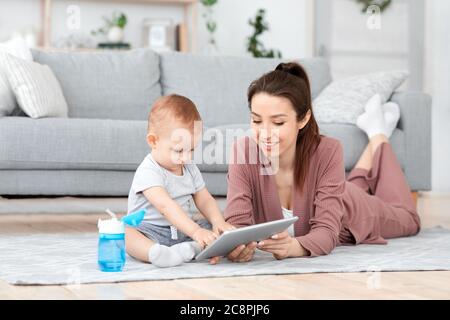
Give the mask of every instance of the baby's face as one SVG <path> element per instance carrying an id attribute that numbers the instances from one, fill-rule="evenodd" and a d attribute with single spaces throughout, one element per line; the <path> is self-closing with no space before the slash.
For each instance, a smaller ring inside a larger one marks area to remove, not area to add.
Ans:
<path id="1" fill-rule="evenodd" d="M 174 122 L 159 133 L 156 137 L 156 141 L 151 145 L 153 157 L 164 167 L 170 170 L 171 169 L 175 170 L 187 163 L 191 162 L 194 150 L 200 141 L 202 133 L 202 126 L 197 123 L 194 127 L 190 127 L 184 124 Z"/>

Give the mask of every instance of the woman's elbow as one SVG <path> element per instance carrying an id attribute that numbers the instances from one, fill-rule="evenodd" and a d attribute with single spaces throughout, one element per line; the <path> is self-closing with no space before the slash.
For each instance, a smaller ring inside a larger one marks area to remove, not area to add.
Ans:
<path id="1" fill-rule="evenodd" d="M 310 253 L 309 257 L 314 257 L 327 255 L 331 254 L 334 249 L 335 249 L 339 242 L 338 237 L 331 233 L 327 236 L 327 237 L 317 241 L 314 246 L 310 246 L 310 248 L 306 248 Z"/>

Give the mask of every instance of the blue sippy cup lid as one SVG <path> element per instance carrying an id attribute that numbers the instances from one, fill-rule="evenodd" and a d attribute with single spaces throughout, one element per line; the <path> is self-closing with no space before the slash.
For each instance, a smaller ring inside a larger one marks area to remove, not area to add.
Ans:
<path id="1" fill-rule="evenodd" d="M 136 211 L 129 214 L 121 218 L 122 221 L 126 224 L 130 226 L 136 227 L 137 226 L 141 223 L 144 218 L 146 211 L 147 210 L 141 209 L 143 210 Z"/>
<path id="2" fill-rule="evenodd" d="M 106 209 L 106 211 L 112 218 L 108 220 L 103 220 L 99 219 L 98 226 L 100 233 L 115 234 L 120 234 L 125 232 L 125 224 L 132 227 L 136 227 L 141 223 L 145 216 L 146 210 L 141 210 L 134 212 L 122 217 L 121 219 L 118 219 L 116 214 L 109 209 Z"/>

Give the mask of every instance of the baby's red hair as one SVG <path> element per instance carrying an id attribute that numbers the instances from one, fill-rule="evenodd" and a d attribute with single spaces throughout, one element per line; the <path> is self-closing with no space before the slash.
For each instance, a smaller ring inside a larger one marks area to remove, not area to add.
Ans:
<path id="1" fill-rule="evenodd" d="M 148 131 L 155 131 L 159 128 L 163 127 L 167 122 L 177 120 L 189 126 L 193 126 L 195 121 L 201 121 L 200 115 L 194 103 L 186 97 L 172 93 L 171 95 L 163 96 L 157 99 L 152 106 L 148 119 Z"/>

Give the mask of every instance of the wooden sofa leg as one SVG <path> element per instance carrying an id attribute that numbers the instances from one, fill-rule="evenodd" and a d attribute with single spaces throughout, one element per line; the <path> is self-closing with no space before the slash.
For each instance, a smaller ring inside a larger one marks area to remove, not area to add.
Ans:
<path id="1" fill-rule="evenodd" d="M 415 192 L 411 192 L 414 202 L 415 206 L 417 207 L 418 192 L 417 191 Z"/>

